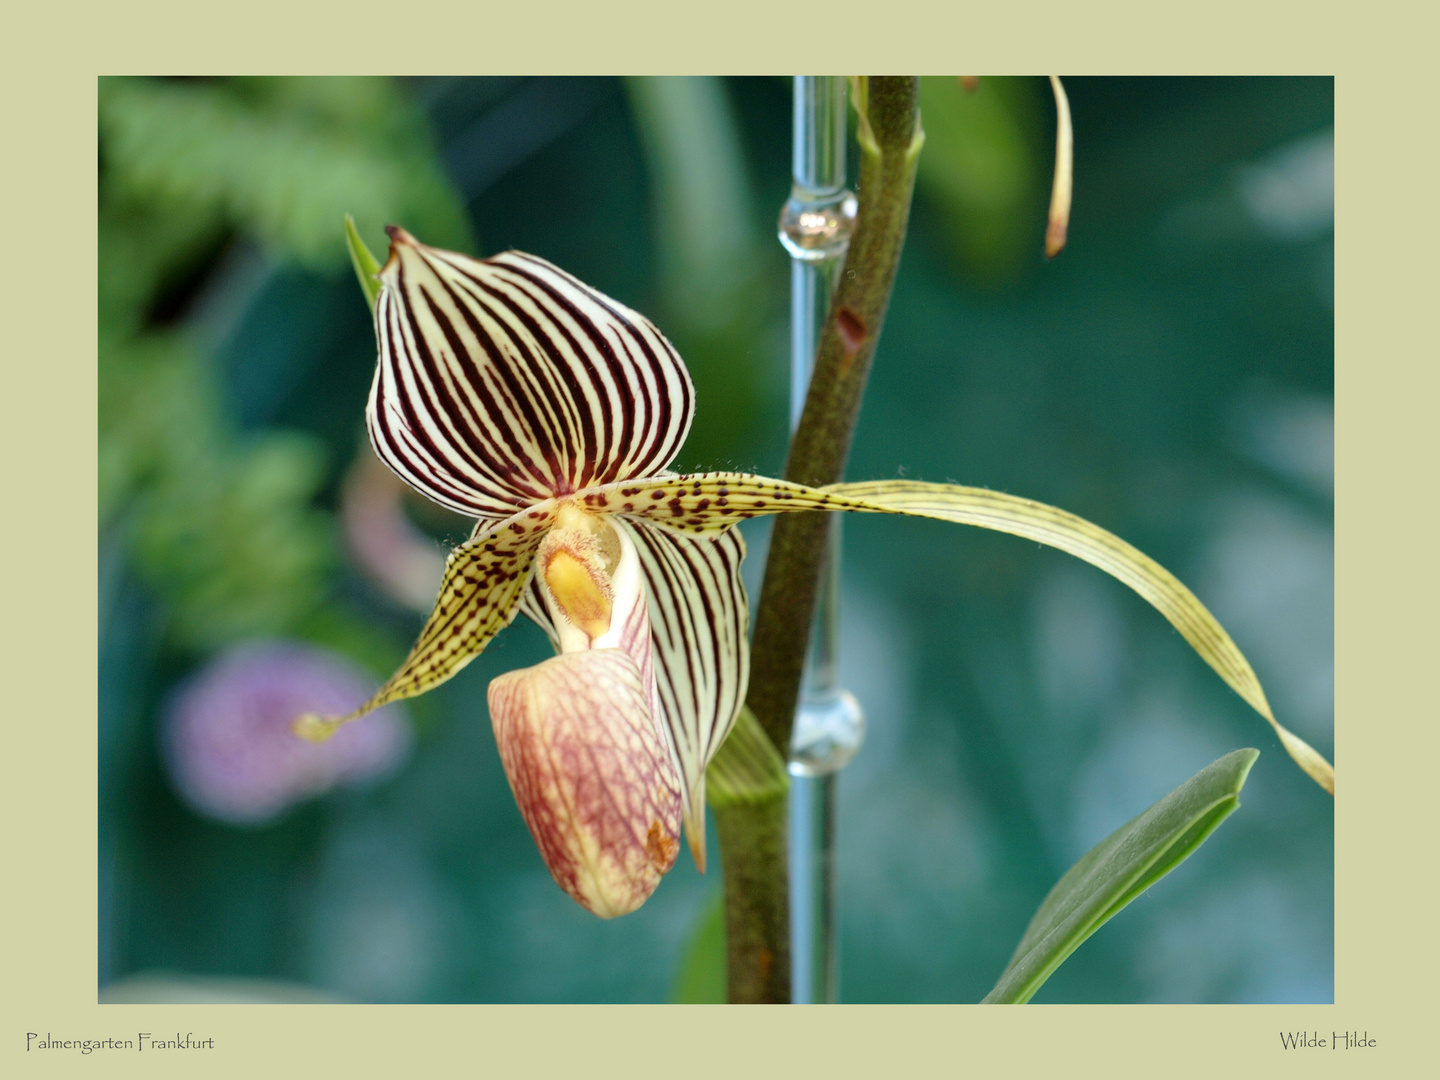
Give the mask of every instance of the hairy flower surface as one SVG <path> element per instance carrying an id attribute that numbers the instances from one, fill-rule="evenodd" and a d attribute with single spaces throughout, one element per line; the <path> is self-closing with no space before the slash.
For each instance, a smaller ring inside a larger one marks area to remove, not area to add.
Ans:
<path id="1" fill-rule="evenodd" d="M 674 348 L 648 320 L 541 259 L 512 250 L 483 261 L 425 246 L 394 226 L 374 311 L 379 358 L 367 410 L 367 427 L 378 457 L 418 492 L 478 521 L 471 537 L 450 554 L 437 603 L 405 663 L 360 710 L 339 718 L 304 715 L 295 730 L 315 740 L 379 705 L 424 692 L 460 671 L 521 609 L 548 632 L 558 657 L 493 681 L 488 697 L 501 756 L 518 805 L 556 882 L 585 907 L 606 918 L 636 909 L 675 860 L 680 822 L 699 869 L 705 870 L 705 769 L 736 721 L 748 680 L 748 602 L 738 573 L 746 548 L 734 524 L 756 515 L 815 510 L 912 514 L 1009 532 L 1069 551 L 1122 580 L 1160 610 L 1214 669 L 1268 720 L 1300 765 L 1333 793 L 1333 770 L 1314 750 L 1276 723 L 1249 663 L 1202 604 L 1165 569 L 1103 529 L 1056 508 L 983 489 L 900 481 L 809 487 L 742 473 L 673 474 L 667 471 L 691 426 L 695 391 Z"/>

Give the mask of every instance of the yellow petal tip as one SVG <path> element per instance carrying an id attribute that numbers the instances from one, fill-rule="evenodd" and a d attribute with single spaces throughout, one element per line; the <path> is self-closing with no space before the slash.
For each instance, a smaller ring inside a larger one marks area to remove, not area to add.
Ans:
<path id="1" fill-rule="evenodd" d="M 315 714 L 304 714 L 295 720 L 292 725 L 292 733 L 309 742 L 317 744 L 327 741 L 340 726 L 340 722 L 333 720 L 327 720 Z"/>

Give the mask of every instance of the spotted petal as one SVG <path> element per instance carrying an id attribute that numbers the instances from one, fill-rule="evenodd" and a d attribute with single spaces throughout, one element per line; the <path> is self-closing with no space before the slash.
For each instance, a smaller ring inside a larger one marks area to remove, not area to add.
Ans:
<path id="1" fill-rule="evenodd" d="M 554 505 L 546 502 L 482 530 L 450 553 L 435 606 L 403 665 L 370 699 L 348 716 L 329 718 L 307 715 L 296 721 L 295 732 L 316 742 L 327 738 L 342 724 L 390 702 L 422 694 L 450 678 L 482 652 L 493 636 L 512 621 L 519 609 L 521 595 L 529 581 L 535 553 L 554 516 Z"/>
<path id="2" fill-rule="evenodd" d="M 626 514 L 674 533 L 711 536 L 731 528 L 738 520 L 759 515 L 811 510 L 887 513 L 929 517 L 1014 534 L 1068 552 L 1100 568 L 1131 588 L 1160 612 L 1223 680 L 1270 723 L 1286 750 L 1309 776 L 1334 795 L 1334 769 L 1326 759 L 1275 719 L 1259 681 L 1247 659 L 1211 613 L 1178 579 L 1142 552 L 1107 531 L 1071 513 L 1044 504 L 984 489 L 898 480 L 833 485 L 819 489 L 746 474 L 710 473 L 615 484 L 586 496 L 587 503 Z"/>
<path id="3" fill-rule="evenodd" d="M 552 496 L 662 471 L 681 447 L 693 415 L 693 388 L 683 364 L 671 345 L 649 321 L 541 259 L 515 251 L 481 261 L 422 245 L 402 229 L 391 227 L 392 245 L 375 311 L 379 359 L 367 411 L 367 425 L 377 454 L 408 483 L 435 501 L 469 516 L 496 519 Z"/>

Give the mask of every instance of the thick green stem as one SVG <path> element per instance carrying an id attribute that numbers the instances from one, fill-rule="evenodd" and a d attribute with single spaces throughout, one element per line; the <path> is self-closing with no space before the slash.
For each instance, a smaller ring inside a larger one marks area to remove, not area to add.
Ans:
<path id="1" fill-rule="evenodd" d="M 728 997 L 732 1003 L 785 1003 L 790 998 L 789 924 L 786 842 L 788 777 L 785 762 L 748 709 L 742 709 L 736 725 L 707 770 L 708 799 L 716 817 L 725 882 Z"/>
<path id="2" fill-rule="evenodd" d="M 725 909 L 728 999 L 731 1003 L 772 1004 L 789 1002 L 791 989 L 789 921 L 786 854 L 787 798 L 783 791 L 760 801 L 714 809 L 725 879 Z"/>
<path id="3" fill-rule="evenodd" d="M 729 998 L 731 1002 L 777 1003 L 790 1001 L 789 889 L 786 840 L 787 806 L 783 752 L 787 750 L 824 558 L 827 514 L 784 515 L 776 521 L 756 620 L 747 708 L 709 769 L 711 802 L 716 814 L 725 879 Z M 861 162 L 856 226 L 825 324 L 803 414 L 792 444 L 784 476 L 809 485 L 841 480 L 868 372 L 898 267 L 909 212 L 919 148 L 918 78 L 870 77 L 860 105 Z"/>
<path id="4" fill-rule="evenodd" d="M 790 448 L 784 478 L 813 486 L 839 482 L 842 478 L 869 369 L 889 301 L 904 241 L 922 135 L 918 111 L 917 77 L 870 77 L 860 131 L 861 157 L 856 226 L 824 326 L 804 411 Z M 777 747 L 787 750 L 820 580 L 827 532 L 827 514 L 789 514 L 776 519 L 756 618 L 747 704 Z"/>

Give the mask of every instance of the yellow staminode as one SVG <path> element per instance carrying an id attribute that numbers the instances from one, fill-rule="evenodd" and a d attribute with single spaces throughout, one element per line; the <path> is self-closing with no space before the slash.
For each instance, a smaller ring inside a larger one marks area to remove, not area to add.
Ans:
<path id="1" fill-rule="evenodd" d="M 596 572 L 594 560 L 582 558 L 562 547 L 548 555 L 544 568 L 545 580 L 551 595 L 562 613 L 577 627 L 593 640 L 604 635 L 610 628 L 612 605 L 611 589 Z"/>
<path id="2" fill-rule="evenodd" d="M 557 514 L 555 527 L 545 538 L 539 552 L 539 562 L 545 585 L 560 614 L 594 641 L 610 630 L 614 597 L 612 578 L 620 557 L 620 541 L 613 528 L 601 518 L 571 505 L 563 505 Z"/>

